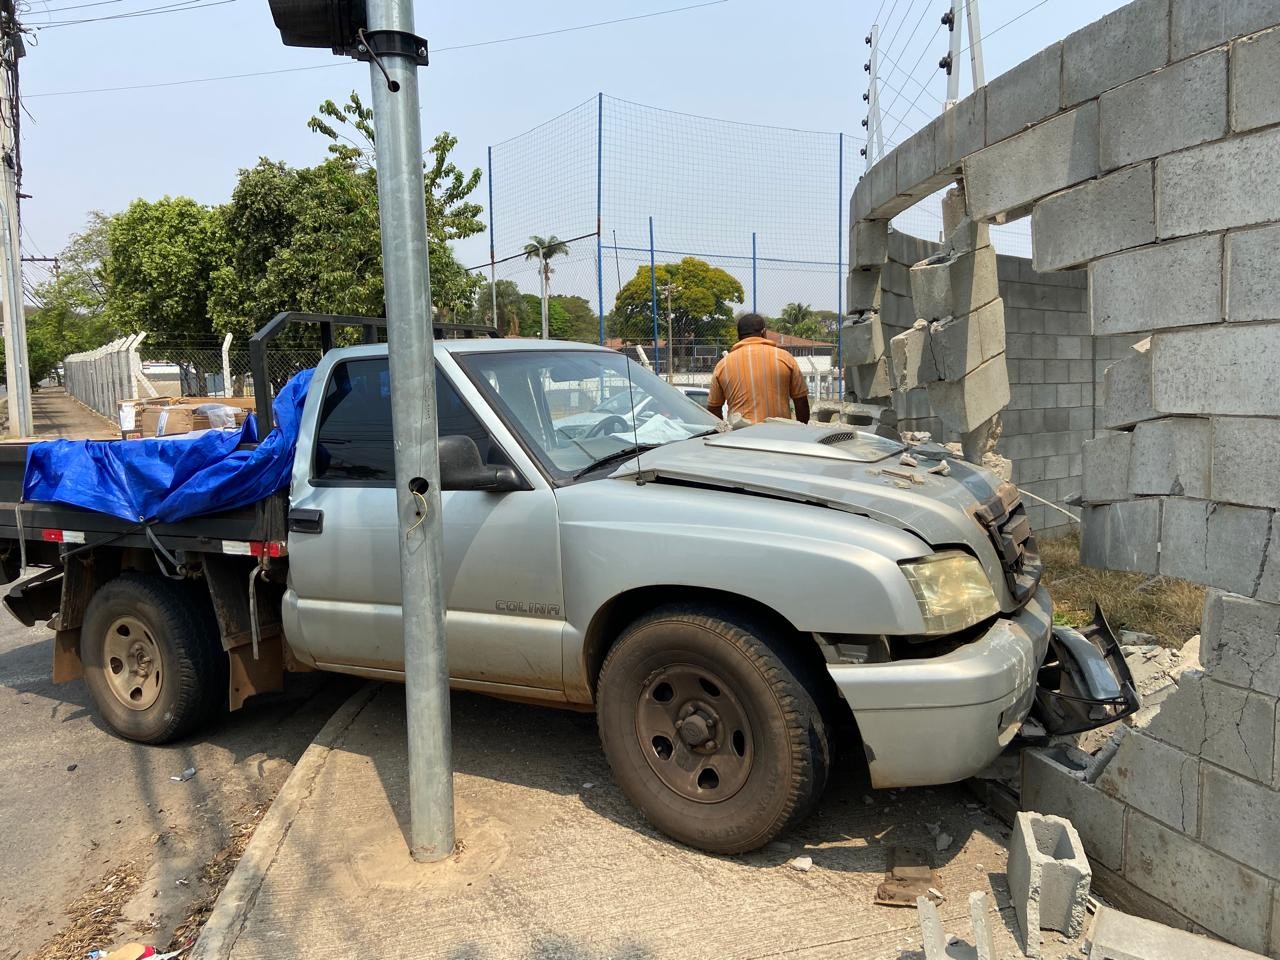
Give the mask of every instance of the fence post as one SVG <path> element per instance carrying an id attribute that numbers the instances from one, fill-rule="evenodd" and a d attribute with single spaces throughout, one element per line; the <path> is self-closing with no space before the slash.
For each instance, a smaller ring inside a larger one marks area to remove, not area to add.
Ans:
<path id="1" fill-rule="evenodd" d="M 757 235 L 755 231 L 752 232 L 752 259 L 751 274 L 752 296 L 752 312 L 756 314 L 757 310 Z"/>
<path id="2" fill-rule="evenodd" d="M 159 397 L 158 391 L 143 371 L 142 363 L 139 351 L 142 343 L 148 335 L 145 331 L 137 334 L 131 349 L 131 365 L 135 382 L 142 385 L 142 392 L 151 398 Z"/>
<path id="3" fill-rule="evenodd" d="M 843 263 L 843 252 L 846 239 L 844 233 L 843 146 L 843 132 L 837 133 L 838 143 L 837 207 L 838 211 L 837 242 L 837 308 L 836 335 L 837 393 L 836 400 L 843 403 L 843 379 L 842 348 L 840 328 L 843 318 L 843 294 L 844 290 Z"/>
<path id="4" fill-rule="evenodd" d="M 232 334 L 227 333 L 224 338 L 221 351 L 221 356 L 223 384 L 222 394 L 224 398 L 231 396 L 231 387 L 230 348 L 232 341 Z"/>
<path id="5" fill-rule="evenodd" d="M 659 375 L 658 361 L 659 355 L 659 326 L 655 258 L 654 231 L 653 217 L 649 216 L 649 244 L 651 275 L 651 308 L 654 346 L 654 375 Z M 669 352 L 672 346 L 668 343 L 668 365 L 670 362 Z"/>
<path id="6" fill-rule="evenodd" d="M 599 343 L 604 346 L 606 339 L 602 265 L 602 174 L 603 152 L 603 92 L 598 92 L 597 141 L 597 272 L 599 315 Z"/>

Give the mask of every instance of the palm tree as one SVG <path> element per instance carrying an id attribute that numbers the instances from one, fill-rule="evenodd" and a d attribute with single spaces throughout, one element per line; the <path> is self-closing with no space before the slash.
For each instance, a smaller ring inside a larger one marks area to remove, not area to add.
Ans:
<path id="1" fill-rule="evenodd" d="M 530 241 L 525 247 L 526 260 L 540 260 L 542 287 L 541 299 L 542 313 L 542 339 L 548 339 L 548 303 L 550 275 L 553 271 L 550 266 L 550 259 L 557 255 L 567 255 L 570 245 L 553 234 L 546 238 L 536 235 L 530 236 Z"/>
<path id="2" fill-rule="evenodd" d="M 780 312 L 780 319 L 793 330 L 801 324 L 813 317 L 813 310 L 810 305 L 798 303 L 787 303 Z"/>

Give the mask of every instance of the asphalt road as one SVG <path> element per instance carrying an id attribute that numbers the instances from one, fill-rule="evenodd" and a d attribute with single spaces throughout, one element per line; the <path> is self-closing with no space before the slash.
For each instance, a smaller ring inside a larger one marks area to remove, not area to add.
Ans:
<path id="1" fill-rule="evenodd" d="M 165 945 L 203 891 L 200 873 L 269 803 L 312 737 L 354 687 L 342 679 L 315 674 L 292 677 L 286 693 L 260 698 L 197 738 L 157 748 L 117 739 L 94 715 L 83 682 L 54 686 L 49 679 L 51 633 L 42 628 L 27 629 L 0 611 L 0 865 L 0 959 L 78 956 L 111 943 L 76 943 L 55 950 L 49 943 L 83 917 L 68 915 L 68 908 L 84 895 L 105 889 L 117 874 L 130 873 L 141 881 L 125 905 L 114 938 Z M 170 780 L 192 766 L 198 772 L 186 783 Z"/>

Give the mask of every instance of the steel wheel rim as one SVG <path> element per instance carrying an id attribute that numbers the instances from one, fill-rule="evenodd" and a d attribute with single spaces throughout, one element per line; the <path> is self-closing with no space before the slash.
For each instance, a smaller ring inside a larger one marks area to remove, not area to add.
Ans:
<path id="1" fill-rule="evenodd" d="M 159 646 L 148 628 L 134 616 L 116 618 L 109 627 L 105 638 L 103 671 L 109 688 L 117 700 L 128 709 L 142 711 L 151 707 L 159 697 L 162 680 L 161 659 Z"/>
<path id="2" fill-rule="evenodd" d="M 635 727 L 639 747 L 651 769 L 669 790 L 686 799 L 705 804 L 722 803 L 738 793 L 749 779 L 754 757 L 753 737 L 748 715 L 737 695 L 718 672 L 696 664 L 675 664 L 658 669 L 647 679 L 639 695 L 635 716 Z"/>

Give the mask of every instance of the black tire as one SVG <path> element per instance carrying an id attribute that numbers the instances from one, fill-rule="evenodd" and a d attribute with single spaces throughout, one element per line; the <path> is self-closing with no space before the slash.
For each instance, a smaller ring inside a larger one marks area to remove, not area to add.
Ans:
<path id="1" fill-rule="evenodd" d="M 136 572 L 126 572 L 99 588 L 88 605 L 81 633 L 81 656 L 86 684 L 100 716 L 115 732 L 130 740 L 154 744 L 169 742 L 193 732 L 226 704 L 229 677 L 227 657 L 221 646 L 208 598 L 199 596 L 194 585 Z M 134 637 L 141 648 L 146 679 L 127 679 L 132 651 L 125 657 L 111 656 Z M 135 681 L 136 705 L 125 705 L 130 695 L 120 690 Z"/>
<path id="2" fill-rule="evenodd" d="M 813 679 L 799 657 L 766 625 L 728 610 L 672 604 L 631 623 L 611 649 L 602 667 L 597 690 L 597 712 L 601 740 L 617 784 L 652 825 L 674 839 L 710 853 L 731 854 L 758 849 L 809 814 L 825 787 L 830 760 L 828 738 Z M 663 717 L 686 717 L 672 733 L 661 732 Z M 684 732 L 691 703 L 695 717 L 694 733 Z M 685 742 L 700 736 L 705 728 L 710 738 L 696 746 Z"/>

